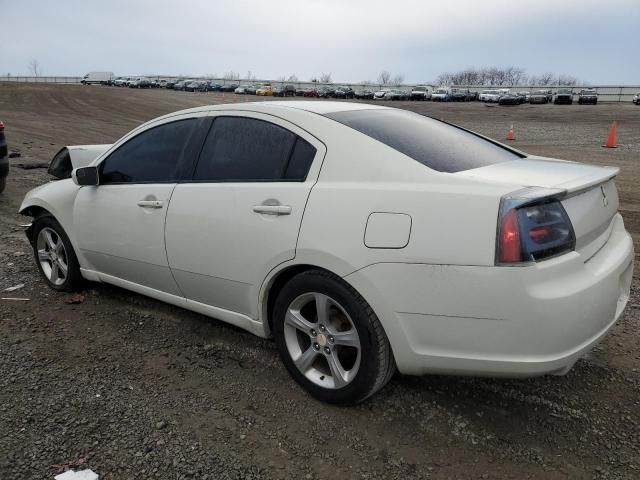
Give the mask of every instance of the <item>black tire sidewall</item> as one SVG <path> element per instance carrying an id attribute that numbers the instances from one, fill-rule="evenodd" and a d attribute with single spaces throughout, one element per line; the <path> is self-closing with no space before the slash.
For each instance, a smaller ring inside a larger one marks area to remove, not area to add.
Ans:
<path id="1" fill-rule="evenodd" d="M 274 306 L 274 320 L 273 324 L 275 341 L 282 360 L 292 377 L 314 397 L 325 402 L 340 404 L 353 404 L 363 400 L 370 394 L 378 378 L 380 361 L 378 357 L 379 347 L 377 337 L 372 327 L 363 299 L 359 298 L 338 278 L 323 272 L 315 272 L 309 271 L 294 277 L 280 292 Z M 303 293 L 316 292 L 327 295 L 340 304 L 350 316 L 355 326 L 359 336 L 361 345 L 361 354 L 360 365 L 356 378 L 343 388 L 336 390 L 323 388 L 310 381 L 298 370 L 289 353 L 284 338 L 284 318 L 289 305 L 295 299 Z"/>
<path id="2" fill-rule="evenodd" d="M 59 223 L 51 216 L 41 216 L 36 219 L 33 226 L 33 250 L 34 256 L 38 270 L 49 287 L 55 290 L 62 291 L 73 291 L 80 285 L 82 278 L 80 271 L 79 263 L 72 245 L 66 233 Z M 37 240 L 40 231 L 47 227 L 53 229 L 62 241 L 66 252 L 68 272 L 65 282 L 60 285 L 53 285 L 46 276 L 38 259 Z"/>

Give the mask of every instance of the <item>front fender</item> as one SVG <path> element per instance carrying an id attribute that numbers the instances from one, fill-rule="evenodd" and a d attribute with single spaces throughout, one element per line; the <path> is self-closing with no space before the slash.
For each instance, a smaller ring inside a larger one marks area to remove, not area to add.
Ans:
<path id="1" fill-rule="evenodd" d="M 76 238 L 74 224 L 74 206 L 77 193 L 81 187 L 75 185 L 71 179 L 66 179 L 50 182 L 30 190 L 25 196 L 19 208 L 19 213 L 23 215 L 35 216 L 37 212 L 43 210 L 51 214 L 62 227 L 67 235 L 73 247 L 81 267 L 84 268 L 92 269 L 92 265 L 85 259 L 80 250 Z"/>

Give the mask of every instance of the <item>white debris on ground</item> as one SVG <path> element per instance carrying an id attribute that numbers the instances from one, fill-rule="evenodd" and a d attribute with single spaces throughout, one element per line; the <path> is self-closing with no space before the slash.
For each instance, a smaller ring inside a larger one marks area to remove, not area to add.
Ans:
<path id="1" fill-rule="evenodd" d="M 99 476 L 96 473 L 89 469 L 90 470 L 86 470 L 78 471 L 70 470 L 61 474 L 55 476 L 53 480 L 98 480 Z"/>
<path id="2" fill-rule="evenodd" d="M 11 292 L 22 288 L 26 285 L 24 283 L 20 283 L 20 284 L 7 288 L 3 291 L 7 292 Z"/>

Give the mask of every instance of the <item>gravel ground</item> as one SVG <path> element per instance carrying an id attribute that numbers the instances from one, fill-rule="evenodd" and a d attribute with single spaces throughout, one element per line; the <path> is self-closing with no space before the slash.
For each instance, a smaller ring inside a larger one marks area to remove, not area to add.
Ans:
<path id="1" fill-rule="evenodd" d="M 26 191 L 49 180 L 42 166 L 61 145 L 111 142 L 137 124 L 161 114 L 190 106 L 239 100 L 232 95 L 147 91 L 94 87 L 0 84 L 0 115 L 7 125 L 8 145 L 23 154 L 14 160 L 7 190 L 0 197 L 0 290 L 23 283 L 22 288 L 1 295 L 29 300 L 0 300 L 0 479 L 48 479 L 67 468 L 92 468 L 103 479 L 420 479 L 562 479 L 567 478 L 640 479 L 640 294 L 638 274 L 634 278 L 630 305 L 607 339 L 563 377 L 546 377 L 519 381 L 430 376 L 418 378 L 396 376 L 384 390 L 363 405 L 351 408 L 332 407 L 313 400 L 292 382 L 278 359 L 274 344 L 220 322 L 110 286 L 90 283 L 79 298 L 51 291 L 42 284 L 20 225 L 26 219 L 15 213 Z M 394 102 L 394 106 L 415 110 L 456 122 L 501 140 L 514 123 L 517 147 L 533 153 L 620 167 L 621 212 L 640 249 L 640 108 L 632 105 L 487 107 L 481 104 L 445 104 Z M 613 119 L 618 119 L 619 149 L 607 151 L 600 146 Z"/>

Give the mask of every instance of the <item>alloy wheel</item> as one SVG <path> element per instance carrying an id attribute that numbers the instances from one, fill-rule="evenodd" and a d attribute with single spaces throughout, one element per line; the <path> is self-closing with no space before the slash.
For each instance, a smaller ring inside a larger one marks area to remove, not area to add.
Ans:
<path id="1" fill-rule="evenodd" d="M 284 321 L 284 338 L 288 352 L 299 371 L 309 380 L 319 386 L 329 389 L 340 389 L 349 384 L 356 376 L 360 367 L 361 353 L 361 342 L 353 320 L 342 306 L 334 299 L 324 294 L 313 292 L 302 294 L 293 300 L 287 309 Z"/>
<path id="2" fill-rule="evenodd" d="M 54 229 L 45 226 L 38 234 L 36 245 L 38 258 L 41 267 L 44 274 L 51 284 L 58 286 L 64 284 L 68 275 L 68 256 L 62 239 Z"/>

